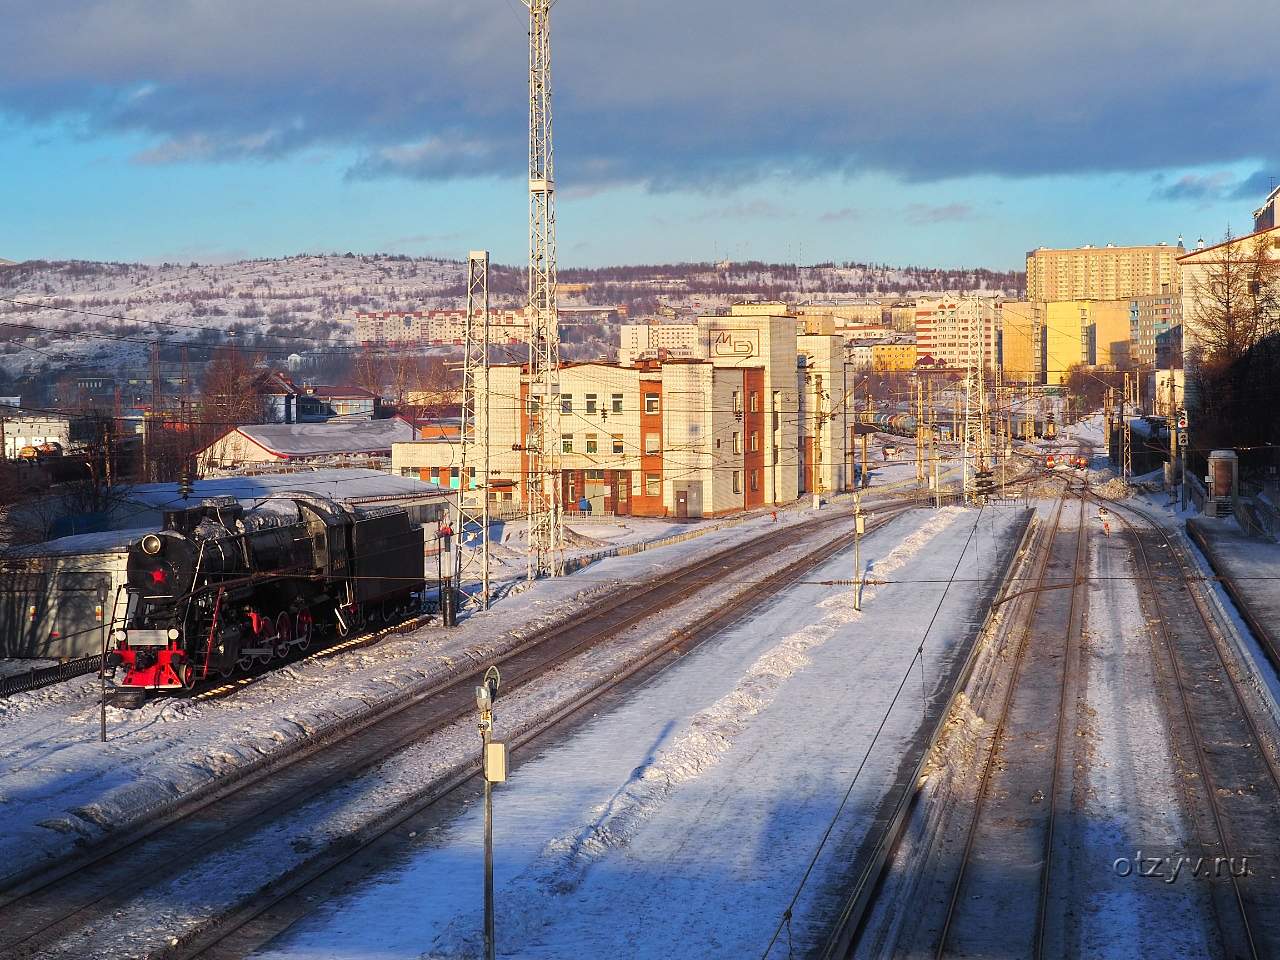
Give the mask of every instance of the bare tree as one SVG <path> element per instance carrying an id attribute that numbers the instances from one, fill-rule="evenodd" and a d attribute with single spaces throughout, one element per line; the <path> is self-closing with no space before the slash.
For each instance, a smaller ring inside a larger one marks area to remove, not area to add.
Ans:
<path id="1" fill-rule="evenodd" d="M 1229 229 L 1204 273 L 1193 281 L 1194 308 L 1188 321 L 1193 330 L 1201 362 L 1211 365 L 1227 365 L 1241 358 L 1262 339 L 1277 331 L 1277 314 L 1280 307 L 1280 261 L 1271 258 L 1271 239 L 1266 233 L 1236 240 Z"/>
<path id="2" fill-rule="evenodd" d="M 259 422 L 262 418 L 262 402 L 254 386 L 259 373 L 256 367 L 256 358 L 249 358 L 236 347 L 224 347 L 215 351 L 205 371 L 201 384 L 201 420 L 205 423 L 220 425 L 235 425 Z"/>

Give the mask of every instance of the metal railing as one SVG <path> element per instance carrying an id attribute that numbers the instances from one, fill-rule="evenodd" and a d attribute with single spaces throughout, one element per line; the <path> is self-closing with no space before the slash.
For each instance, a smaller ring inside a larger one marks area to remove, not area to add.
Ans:
<path id="1" fill-rule="evenodd" d="M 97 672 L 102 661 L 101 654 L 72 659 L 52 666 L 32 669 L 24 673 L 10 675 L 0 678 L 0 697 L 33 690 L 50 684 Z"/>

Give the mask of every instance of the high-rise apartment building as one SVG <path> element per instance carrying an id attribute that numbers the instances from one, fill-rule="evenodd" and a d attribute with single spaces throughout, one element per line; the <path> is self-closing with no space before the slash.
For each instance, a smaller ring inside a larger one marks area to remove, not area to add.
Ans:
<path id="1" fill-rule="evenodd" d="M 1149 368 L 1157 365 L 1157 345 L 1163 335 L 1168 343 L 1167 334 L 1175 327 L 1182 327 L 1182 299 L 1180 295 L 1167 294 L 1132 298 L 1129 302 L 1131 358 L 1138 365 Z"/>
<path id="2" fill-rule="evenodd" d="M 931 357 L 936 365 L 958 369 L 981 362 L 984 367 L 993 369 L 997 361 L 997 347 L 999 304 L 994 297 L 960 297 L 920 298 L 916 306 L 916 351 L 919 358 Z"/>
<path id="3" fill-rule="evenodd" d="M 1043 383 L 1044 371 L 1044 335 L 1043 304 L 1029 301 L 1007 301 L 1002 304 L 1001 315 L 1001 360 L 1003 376 L 1006 382 L 1015 383 L 1038 384 Z"/>
<path id="4" fill-rule="evenodd" d="M 1175 259 L 1186 251 L 1181 247 L 1161 243 L 1155 245 L 1127 247 L 1087 245 L 1079 248 L 1065 249 L 1039 248 L 1028 253 L 1026 258 L 1027 299 L 1031 301 L 1062 301 L 1086 299 L 1115 300 L 1139 296 L 1176 293 L 1179 289 L 1179 273 Z"/>

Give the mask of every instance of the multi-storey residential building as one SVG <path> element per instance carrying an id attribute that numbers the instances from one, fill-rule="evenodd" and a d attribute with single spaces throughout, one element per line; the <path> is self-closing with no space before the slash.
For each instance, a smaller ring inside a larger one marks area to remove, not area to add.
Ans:
<path id="1" fill-rule="evenodd" d="M 631 365 L 638 360 L 667 358 L 682 359 L 693 359 L 702 358 L 698 324 L 664 323 L 653 322 L 622 325 L 618 361 L 622 365 Z"/>
<path id="2" fill-rule="evenodd" d="M 354 339 L 362 343 L 415 343 L 437 345 L 462 343 L 465 336 L 466 310 L 434 310 L 436 311 L 359 313 L 354 317 Z M 527 326 L 523 310 L 490 310 L 489 327 L 490 341 L 494 343 L 511 343 L 524 340 L 527 336 Z"/>
<path id="3" fill-rule="evenodd" d="M 915 326 L 918 355 L 932 357 L 936 365 L 953 368 L 963 368 L 981 362 L 985 367 L 993 369 L 997 360 L 999 301 L 992 297 L 961 297 L 921 298 L 917 301 Z"/>
<path id="4" fill-rule="evenodd" d="M 871 345 L 872 367 L 877 373 L 900 373 L 914 370 L 919 356 L 917 344 L 914 339 L 905 336 L 876 342 Z"/>
<path id="5" fill-rule="evenodd" d="M 1131 358 L 1130 327 L 1130 300 L 1102 300 L 1092 301 L 1089 306 L 1089 317 L 1091 344 L 1090 349 L 1091 355 L 1090 362 L 1098 366 L 1113 368 L 1126 366 Z"/>
<path id="6" fill-rule="evenodd" d="M 1044 333 L 1043 304 L 1030 301 L 1005 301 L 1001 309 L 1001 362 L 1004 381 L 1012 383 L 1039 384 L 1044 383 Z"/>
<path id="7" fill-rule="evenodd" d="M 1068 368 L 1074 365 L 1091 363 L 1090 300 L 1071 300 L 1042 303 L 1042 314 L 1044 321 L 1045 369 L 1045 383 L 1052 386 L 1059 385 L 1065 381 Z"/>
<path id="8" fill-rule="evenodd" d="M 1031 301 L 1060 301 L 1089 299 L 1112 300 L 1165 293 L 1177 293 L 1179 281 L 1176 258 L 1185 252 L 1180 245 L 1175 247 L 1162 243 L 1154 245 L 1127 247 L 1086 245 L 1080 248 L 1064 249 L 1039 248 L 1028 253 L 1026 258 L 1027 299 Z"/>
<path id="9" fill-rule="evenodd" d="M 1175 327 L 1180 328 L 1182 323 L 1182 295 L 1162 294 L 1131 298 L 1129 302 L 1131 358 L 1135 363 L 1143 367 L 1168 366 L 1157 362 L 1157 345 L 1161 337 L 1165 337 L 1165 344 L 1169 342 L 1167 335 Z"/>

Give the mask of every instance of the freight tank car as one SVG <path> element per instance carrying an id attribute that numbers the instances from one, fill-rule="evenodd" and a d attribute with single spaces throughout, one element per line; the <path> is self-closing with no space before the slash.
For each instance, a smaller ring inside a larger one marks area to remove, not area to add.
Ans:
<path id="1" fill-rule="evenodd" d="M 130 547 L 127 564 L 127 600 L 122 626 L 115 631 L 110 664 L 125 667 L 124 688 L 190 690 L 199 680 L 212 675 L 227 677 L 307 648 L 320 630 L 332 630 L 342 637 L 367 623 L 395 623 L 416 613 L 424 590 L 424 533 L 403 507 L 356 507 L 304 492 L 285 491 L 252 510 L 232 498 L 207 499 L 201 505 L 165 513 L 163 529 L 143 536 Z"/>

